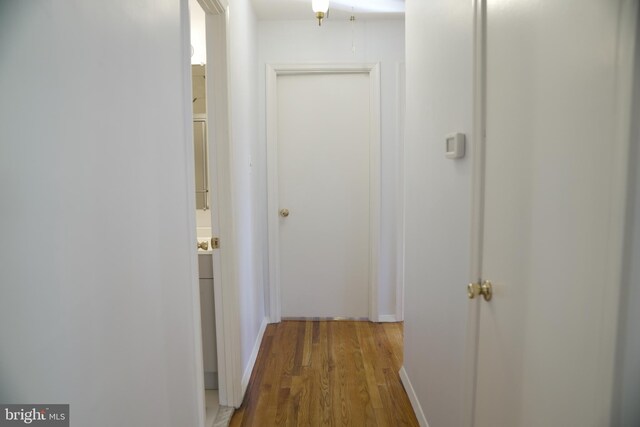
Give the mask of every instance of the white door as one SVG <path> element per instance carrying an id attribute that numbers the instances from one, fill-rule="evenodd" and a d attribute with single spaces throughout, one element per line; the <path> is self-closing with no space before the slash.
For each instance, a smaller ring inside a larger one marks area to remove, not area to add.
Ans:
<path id="1" fill-rule="evenodd" d="M 625 36 L 619 24 L 621 1 L 544 0 L 530 10 L 530 2 L 488 2 L 487 31 L 486 153 L 484 238 L 482 278 L 492 280 L 494 295 L 490 302 L 481 301 L 475 415 L 475 427 L 599 427 L 609 425 L 617 303 L 622 226 L 620 189 L 625 183 L 618 172 L 624 169 L 625 140 L 620 137 L 616 122 L 625 112 L 617 109 L 616 90 L 626 91 L 616 60 Z"/>
<path id="2" fill-rule="evenodd" d="M 277 80 L 277 126 L 279 223 L 281 313 L 283 317 L 343 317 L 368 318 L 370 250 L 370 86 L 368 73 L 319 74 L 278 75 Z"/>

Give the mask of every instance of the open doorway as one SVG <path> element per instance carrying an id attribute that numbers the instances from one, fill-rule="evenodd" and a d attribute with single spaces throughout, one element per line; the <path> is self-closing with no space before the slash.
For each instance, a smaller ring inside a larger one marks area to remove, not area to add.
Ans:
<path id="1" fill-rule="evenodd" d="M 212 426 L 220 408 L 217 350 L 213 259 L 216 243 L 212 230 L 212 218 L 216 213 L 217 207 L 212 206 L 210 179 L 211 170 L 209 156 L 206 84 L 206 33 L 205 12 L 196 0 L 189 0 L 190 22 L 193 129 L 193 143 L 195 180 L 196 226 L 201 325 L 205 397 L 205 426 Z"/>
<path id="2" fill-rule="evenodd" d="M 197 243 L 194 248 L 198 254 L 200 303 L 203 358 L 203 383 L 205 390 L 205 426 L 209 427 L 231 416 L 234 406 L 238 406 L 240 383 L 235 364 L 237 349 L 236 331 L 238 323 L 232 266 L 234 262 L 230 196 L 226 63 L 226 10 L 218 0 L 188 0 L 190 13 L 191 69 L 192 85 L 194 174 L 196 209 L 196 231 Z"/>

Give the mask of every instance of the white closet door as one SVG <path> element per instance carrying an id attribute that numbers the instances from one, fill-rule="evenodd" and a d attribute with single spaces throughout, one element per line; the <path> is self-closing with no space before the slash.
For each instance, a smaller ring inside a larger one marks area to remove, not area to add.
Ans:
<path id="1" fill-rule="evenodd" d="M 625 110 L 619 110 L 617 95 L 631 88 L 617 64 L 620 44 L 629 40 L 619 21 L 622 1 L 575 0 L 524 2 L 487 1 L 487 132 L 483 278 L 493 281 L 493 300 L 481 303 L 475 418 L 475 427 L 599 427 L 609 425 L 613 369 L 622 230 L 621 211 L 623 200 L 617 195 L 624 182 L 619 171 L 624 169 L 626 143 L 618 126 Z"/>
<path id="2" fill-rule="evenodd" d="M 370 257 L 369 231 L 370 227 L 369 172 L 370 86 L 368 73 L 324 74 L 281 75 L 277 76 L 278 124 L 278 183 L 279 210 L 288 209 L 288 216 L 279 216 L 281 309 L 282 317 L 345 317 L 368 318 L 369 261 Z"/>

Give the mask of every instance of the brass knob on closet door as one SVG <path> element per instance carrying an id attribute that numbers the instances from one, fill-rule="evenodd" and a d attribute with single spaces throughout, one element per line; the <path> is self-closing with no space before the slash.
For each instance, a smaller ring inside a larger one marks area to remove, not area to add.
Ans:
<path id="1" fill-rule="evenodd" d="M 469 283 L 467 286 L 468 297 L 469 299 L 473 299 L 478 295 L 480 294 L 480 284 L 476 283 Z"/>
<path id="2" fill-rule="evenodd" d="M 279 211 L 280 216 L 285 218 L 289 216 L 290 213 L 288 209 L 284 208 Z"/>
<path id="3" fill-rule="evenodd" d="M 468 299 L 474 299 L 477 295 L 482 295 L 485 301 L 491 301 L 493 292 L 492 287 L 492 283 L 488 280 L 486 280 L 481 283 L 470 283 L 467 285 Z"/>
<path id="4" fill-rule="evenodd" d="M 485 301 L 491 301 L 493 292 L 492 288 L 492 284 L 489 280 L 485 280 L 480 286 L 480 294 L 484 296 Z"/>

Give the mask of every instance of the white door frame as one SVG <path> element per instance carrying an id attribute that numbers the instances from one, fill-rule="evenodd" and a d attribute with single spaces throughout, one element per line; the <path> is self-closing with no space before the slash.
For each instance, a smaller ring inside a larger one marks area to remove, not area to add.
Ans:
<path id="1" fill-rule="evenodd" d="M 477 283 L 481 281 L 482 271 L 482 259 L 484 216 L 484 198 L 486 115 L 486 0 L 473 0 L 473 19 L 474 23 L 473 42 L 473 124 L 470 147 L 472 166 L 472 181 L 470 222 L 470 252 L 469 283 Z M 475 406 L 478 341 L 479 337 L 480 299 L 469 300 L 467 322 L 467 329 L 465 362 L 463 423 L 463 427 L 472 427 L 474 422 Z"/>
<path id="2" fill-rule="evenodd" d="M 395 321 L 399 322 L 404 321 L 404 305 L 405 241 L 405 188 L 404 165 L 405 127 L 406 107 L 406 66 L 404 62 L 399 62 L 396 66 L 396 103 L 397 107 L 396 116 L 396 139 L 397 143 L 396 178 L 396 270 L 396 306 Z"/>
<path id="3" fill-rule="evenodd" d="M 190 229 L 190 238 L 196 239 L 196 225 L 195 173 L 193 119 L 192 94 L 192 69 L 190 61 L 190 18 L 188 0 L 181 0 L 180 5 L 180 36 L 181 48 L 180 65 L 182 69 L 183 103 L 184 149 L 186 153 L 185 158 L 186 184 L 185 188 L 186 202 L 184 206 L 187 211 L 188 225 Z M 193 362 L 195 369 L 195 383 L 196 387 L 195 394 L 197 398 L 196 406 L 198 412 L 196 416 L 198 427 L 204 427 L 206 416 L 204 382 L 204 368 L 203 347 L 201 337 L 201 316 L 198 261 L 197 249 L 193 247 L 190 252 L 191 260 L 191 275 L 190 279 L 192 310 L 192 322 L 194 358 Z"/>
<path id="4" fill-rule="evenodd" d="M 239 306 L 236 282 L 236 260 L 231 199 L 234 190 L 231 176 L 232 166 L 230 155 L 229 104 L 227 58 L 228 46 L 227 27 L 227 0 L 197 0 L 205 12 L 206 21 L 207 57 L 206 80 L 206 114 L 208 126 L 207 138 L 209 161 L 209 186 L 210 190 L 212 235 L 220 238 L 220 248 L 212 251 L 213 265 L 217 355 L 218 362 L 219 404 L 225 406 L 239 407 L 242 401 L 241 386 L 240 347 L 240 327 Z M 197 375 L 204 378 L 203 366 L 199 365 Z M 200 309 L 198 297 L 196 308 L 198 313 Z"/>
<path id="5" fill-rule="evenodd" d="M 380 217 L 380 156 L 381 146 L 380 123 L 380 63 L 365 64 L 266 64 L 266 118 L 268 222 L 269 256 L 269 308 L 270 322 L 281 322 L 281 304 L 278 212 L 279 208 L 278 187 L 278 157 L 277 76 L 282 75 L 338 74 L 354 73 L 368 74 L 370 82 L 370 223 L 369 236 L 370 240 L 369 287 L 369 321 L 379 321 L 378 304 L 378 289 L 380 274 L 379 263 Z"/>

